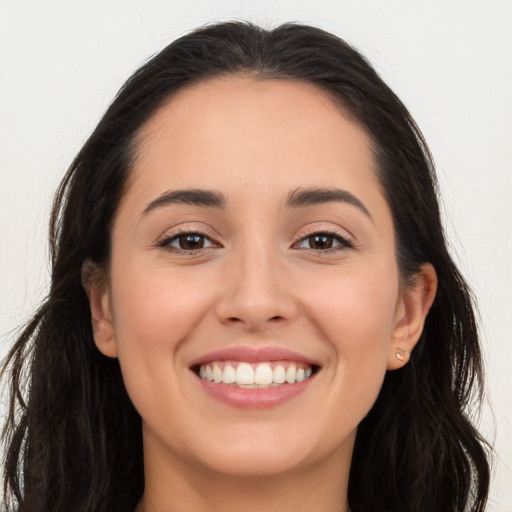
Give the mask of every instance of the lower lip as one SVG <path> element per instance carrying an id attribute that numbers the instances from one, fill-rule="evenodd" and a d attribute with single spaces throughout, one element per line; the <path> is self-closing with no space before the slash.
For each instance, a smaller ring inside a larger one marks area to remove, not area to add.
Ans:
<path id="1" fill-rule="evenodd" d="M 214 398 L 233 407 L 244 409 L 266 409 L 274 407 L 289 401 L 306 391 L 314 378 L 313 376 L 298 383 L 290 384 L 284 384 L 279 386 L 262 389 L 245 389 L 230 385 L 219 383 L 214 383 L 196 376 L 205 391 Z"/>

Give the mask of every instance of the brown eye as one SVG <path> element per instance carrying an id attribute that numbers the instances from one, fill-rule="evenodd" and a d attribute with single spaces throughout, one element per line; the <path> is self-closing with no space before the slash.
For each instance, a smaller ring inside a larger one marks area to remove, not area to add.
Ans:
<path id="1" fill-rule="evenodd" d="M 341 249 L 352 248 L 353 244 L 348 240 L 337 234 L 325 233 L 319 232 L 321 233 L 315 233 L 304 238 L 297 243 L 294 247 L 301 249 L 306 249 L 318 251 L 324 251 Z"/>
<path id="2" fill-rule="evenodd" d="M 159 247 L 165 248 L 172 252 L 190 252 L 219 246 L 208 237 L 200 233 L 189 232 L 191 233 L 179 233 L 167 238 L 158 244 Z"/>
<path id="3" fill-rule="evenodd" d="M 308 237 L 309 243 L 310 248 L 315 249 L 328 249 L 332 248 L 334 242 L 334 238 L 332 235 L 324 234 L 317 234 L 310 237 Z"/>
<path id="4" fill-rule="evenodd" d="M 205 241 L 205 237 L 201 235 L 197 234 L 189 234 L 185 235 L 182 235 L 177 238 L 178 245 L 180 249 L 187 250 L 194 250 L 203 248 Z"/>

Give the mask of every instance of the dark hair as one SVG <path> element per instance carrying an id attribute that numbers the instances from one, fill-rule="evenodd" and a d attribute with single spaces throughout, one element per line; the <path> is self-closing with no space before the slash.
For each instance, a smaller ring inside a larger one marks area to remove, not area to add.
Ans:
<path id="1" fill-rule="evenodd" d="M 344 41 L 320 29 L 291 23 L 269 31 L 245 22 L 230 22 L 206 26 L 178 39 L 148 61 L 125 84 L 70 167 L 55 197 L 50 228 L 52 271 L 50 294 L 18 339 L 7 358 L 4 371 L 11 379 L 10 408 L 4 433 L 6 445 L 4 493 L 7 506 L 16 504 L 18 512 L 133 511 L 144 489 L 141 422 L 126 393 L 117 360 L 101 355 L 93 342 L 89 304 L 81 282 L 81 267 L 86 258 L 103 265 L 109 262 L 111 224 L 128 179 L 139 130 L 168 98 L 183 87 L 220 75 L 248 75 L 262 79 L 300 80 L 320 86 L 342 105 L 344 111 L 365 128 L 372 141 L 378 177 L 392 213 L 395 230 L 398 263 L 403 279 L 411 279 L 424 262 L 431 262 L 438 274 L 438 292 L 420 339 L 407 366 L 387 374 L 378 399 L 358 429 L 349 482 L 349 502 L 355 512 L 426 512 L 484 511 L 489 483 L 487 445 L 468 418 L 468 406 L 481 399 L 482 367 L 471 293 L 448 253 L 440 219 L 433 162 L 422 135 L 404 105 L 384 83 L 364 58 Z"/>

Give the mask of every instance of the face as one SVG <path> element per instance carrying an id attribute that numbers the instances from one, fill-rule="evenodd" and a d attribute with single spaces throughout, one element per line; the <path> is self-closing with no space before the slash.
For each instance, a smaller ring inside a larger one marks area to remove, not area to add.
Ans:
<path id="1" fill-rule="evenodd" d="M 175 95 L 143 128 L 131 180 L 113 223 L 111 262 L 103 285 L 93 286 L 90 293 L 96 344 L 104 354 L 119 358 L 127 390 L 143 421 L 145 453 L 183 467 L 208 469 L 231 475 L 267 475 L 307 468 L 326 461 L 342 464 L 350 459 L 356 428 L 376 400 L 386 371 L 402 364 L 395 356 L 398 345 L 410 351 L 416 333 L 411 327 L 415 308 L 408 305 L 410 290 L 402 290 L 395 255 L 393 221 L 377 179 L 368 135 L 333 103 L 326 93 L 311 85 L 296 82 L 230 77 L 200 83 Z"/>

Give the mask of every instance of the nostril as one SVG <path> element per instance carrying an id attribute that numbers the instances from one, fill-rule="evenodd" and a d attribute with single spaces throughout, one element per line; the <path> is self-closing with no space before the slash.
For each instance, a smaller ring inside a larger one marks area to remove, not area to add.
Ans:
<path id="1" fill-rule="evenodd" d="M 277 315 L 272 317 L 271 317 L 267 320 L 270 321 L 279 321 L 284 319 L 284 317 Z M 229 317 L 228 320 L 232 322 L 243 322 L 242 318 L 236 317 Z"/>

